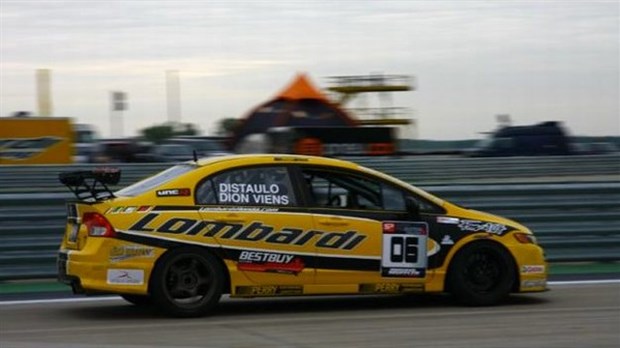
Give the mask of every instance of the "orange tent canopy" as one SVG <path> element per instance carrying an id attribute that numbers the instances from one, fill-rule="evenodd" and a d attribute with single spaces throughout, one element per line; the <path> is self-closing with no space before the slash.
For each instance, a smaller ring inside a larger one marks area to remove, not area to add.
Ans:
<path id="1" fill-rule="evenodd" d="M 326 97 L 311 81 L 307 75 L 303 73 L 299 73 L 290 84 L 281 91 L 275 98 L 288 99 L 292 100 L 307 99 L 315 99 L 319 100 L 328 101 Z"/>

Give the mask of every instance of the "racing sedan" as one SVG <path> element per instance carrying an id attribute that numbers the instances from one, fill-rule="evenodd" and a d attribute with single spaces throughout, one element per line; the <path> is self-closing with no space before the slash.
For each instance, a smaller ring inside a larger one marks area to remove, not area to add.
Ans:
<path id="1" fill-rule="evenodd" d="M 224 293 L 233 297 L 356 294 L 450 293 L 463 304 L 478 306 L 498 304 L 513 292 L 537 292 L 546 290 L 547 267 L 543 251 L 528 228 L 512 220 L 452 204 L 398 179 L 351 162 L 320 157 L 264 154 L 223 156 L 185 162 L 115 192 L 107 187 L 119 182 L 120 171 L 113 169 L 60 173 L 60 181 L 73 191 L 78 199 L 67 204 L 67 225 L 58 258 L 59 279 L 72 287 L 75 293 L 114 293 L 137 305 L 153 305 L 170 315 L 182 317 L 200 316 L 211 312 Z"/>

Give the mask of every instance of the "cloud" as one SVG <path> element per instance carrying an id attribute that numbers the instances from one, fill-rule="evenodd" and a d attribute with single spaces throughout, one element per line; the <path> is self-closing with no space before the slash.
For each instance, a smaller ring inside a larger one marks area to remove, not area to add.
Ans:
<path id="1" fill-rule="evenodd" d="M 107 113 L 107 90 L 121 88 L 130 94 L 139 107 L 130 110 L 135 125 L 151 122 L 153 114 L 165 114 L 164 74 L 168 70 L 178 70 L 181 78 L 182 100 L 187 119 L 215 120 L 220 117 L 239 116 L 277 91 L 298 71 L 308 71 L 319 84 L 327 76 L 379 72 L 418 75 L 419 91 L 393 95 L 394 105 L 415 108 L 425 137 L 469 137 L 478 135 L 473 129 L 492 129 L 494 113 L 518 113 L 526 120 L 560 117 L 570 123 L 579 123 L 585 109 L 596 111 L 599 134 L 616 130 L 620 40 L 619 5 L 613 2 L 504 1 L 500 2 L 464 1 L 221 1 L 24 1 L 2 0 L 0 11 L 0 79 L 1 115 L 31 106 L 34 101 L 34 69 L 52 68 L 57 110 L 96 121 Z M 461 115 L 468 115 L 467 128 L 460 125 Z M 446 126 L 450 120 L 459 126 Z"/>

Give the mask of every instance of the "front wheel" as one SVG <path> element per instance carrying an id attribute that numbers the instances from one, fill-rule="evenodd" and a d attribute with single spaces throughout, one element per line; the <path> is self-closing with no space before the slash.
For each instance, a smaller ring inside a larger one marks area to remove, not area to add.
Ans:
<path id="1" fill-rule="evenodd" d="M 180 317 L 194 317 L 204 315 L 217 305 L 222 293 L 224 285 L 224 275 L 218 259 L 207 252 L 196 248 L 180 248 L 168 252 L 157 264 L 153 272 L 151 287 L 151 292 L 154 302 L 167 314 Z"/>
<path id="2" fill-rule="evenodd" d="M 508 252 L 496 244 L 489 242 L 477 242 L 464 247 L 452 260 L 448 276 L 448 289 L 462 304 L 474 306 L 485 306 L 497 304 L 508 296 L 512 288 L 515 277 L 515 268 L 513 259 Z"/>

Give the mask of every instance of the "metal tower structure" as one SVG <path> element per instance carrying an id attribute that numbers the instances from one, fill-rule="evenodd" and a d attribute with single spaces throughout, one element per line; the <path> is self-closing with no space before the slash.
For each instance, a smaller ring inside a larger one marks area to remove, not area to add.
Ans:
<path id="1" fill-rule="evenodd" d="M 399 125 L 403 126 L 412 125 L 415 127 L 415 121 L 411 116 L 412 113 L 410 109 L 403 107 L 396 107 L 392 106 L 391 92 L 415 91 L 415 81 L 413 76 L 403 75 L 395 75 L 371 74 L 370 75 L 350 76 L 336 76 L 328 77 L 329 85 L 327 89 L 334 94 L 334 101 L 343 107 L 348 103 L 357 97 L 371 93 L 378 93 L 379 101 L 379 107 L 367 108 L 346 108 L 358 117 L 361 124 L 366 125 Z"/>

